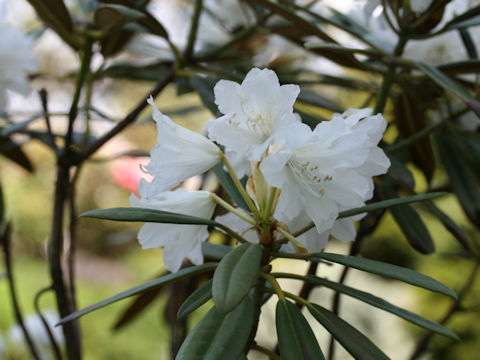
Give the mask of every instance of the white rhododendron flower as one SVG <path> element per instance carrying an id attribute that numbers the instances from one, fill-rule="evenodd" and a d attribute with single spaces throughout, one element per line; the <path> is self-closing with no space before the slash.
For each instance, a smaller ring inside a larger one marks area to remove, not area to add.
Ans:
<path id="1" fill-rule="evenodd" d="M 271 143 L 274 135 L 292 123 L 301 121 L 297 115 L 293 113 L 293 105 L 300 91 L 298 85 L 280 85 L 278 78 L 272 70 L 254 68 L 246 76 L 241 85 L 233 81 L 219 80 L 214 89 L 216 103 L 224 116 L 210 121 L 207 126 L 210 139 L 224 145 L 229 158 L 235 158 L 234 163 L 238 164 L 244 161 L 259 161 Z"/>
<path id="2" fill-rule="evenodd" d="M 379 140 L 378 134 L 383 133 L 387 123 L 381 115 L 369 117 L 369 111 L 351 109 L 342 115 L 333 117 L 331 121 L 319 123 L 313 132 L 307 125 L 296 124 L 285 132 L 285 144 L 272 150 L 259 166 L 268 183 L 282 190 L 278 204 L 277 211 L 288 220 L 292 220 L 303 211 L 313 220 L 319 233 L 326 231 L 332 227 L 340 211 L 361 206 L 372 197 L 373 185 L 371 176 L 385 173 L 390 163 L 381 150 L 377 151 L 376 146 Z"/>
<path id="3" fill-rule="evenodd" d="M 320 122 L 314 130 L 301 122 L 299 116 L 293 112 L 293 105 L 299 93 L 299 87 L 295 85 L 282 85 L 272 70 L 253 68 L 241 84 L 221 79 L 215 86 L 215 99 L 223 116 L 208 122 L 208 139 L 174 124 L 169 118 L 161 114 L 150 99 L 149 103 L 154 107 L 153 115 L 158 127 L 158 144 L 151 150 L 151 162 L 145 169 L 154 176 L 152 182 L 142 181 L 139 187 L 140 199 L 132 194 L 130 201 L 132 206 L 161 210 L 210 219 L 216 202 L 230 212 L 217 218 L 218 222 L 228 227 L 227 232 L 233 231 L 247 241 L 267 246 L 277 241 L 282 251 L 321 252 L 331 236 L 343 241 L 353 241 L 357 232 L 353 222 L 362 218 L 364 214 L 338 220 L 339 212 L 362 206 L 373 196 L 374 183 L 372 177 L 386 172 L 391 163 L 378 145 L 388 124 L 381 114 L 372 116 L 372 109 L 350 109 L 341 114 L 334 114 L 331 121 Z M 178 271 L 184 258 L 188 257 L 195 265 L 203 263 L 201 243 L 208 238 L 207 226 L 148 223 L 139 231 L 138 238 L 143 248 L 164 247 L 164 265 L 171 271 Z M 182 189 L 167 191 L 188 177 L 204 172 L 221 160 L 224 164 L 249 211 L 234 207 L 215 195 L 205 191 L 189 192 Z M 250 175 L 245 188 L 238 179 L 246 173 Z M 224 146 L 225 156 L 220 150 L 211 140 Z"/>
<path id="4" fill-rule="evenodd" d="M 203 263 L 203 256 L 201 248 L 201 243 L 207 239 L 209 234 L 206 225 L 187 225 L 181 226 L 177 224 L 151 223 L 146 223 L 141 229 L 138 234 L 138 240 L 144 249 L 159 247 L 164 247 L 163 257 L 165 266 L 169 271 L 174 272 L 179 270 L 185 257 L 188 257 L 192 263 L 198 265 Z M 190 192 L 183 189 L 179 189 L 172 191 L 161 192 L 152 184 L 142 179 L 138 189 L 141 198 L 137 198 L 133 193 L 130 198 L 131 207 L 146 208 L 172 212 L 204 218 L 211 218 L 216 204 L 211 200 L 209 191 L 196 191 Z"/>
<path id="5" fill-rule="evenodd" d="M 0 10 L 0 101 L 0 112 L 5 111 L 7 99 L 5 91 L 10 90 L 24 95 L 28 95 L 29 89 L 28 74 L 33 73 L 38 68 L 32 50 L 32 41 L 19 30 L 3 22 L 3 17 Z"/>
<path id="6" fill-rule="evenodd" d="M 159 191 L 163 191 L 168 190 L 176 186 L 181 182 L 192 176 L 200 174 L 208 170 L 220 161 L 220 150 L 213 142 L 201 135 L 176 124 L 167 116 L 161 113 L 154 103 L 152 97 L 148 101 L 153 108 L 153 119 L 156 121 L 158 132 L 157 140 L 158 144 L 151 149 L 151 162 L 144 167 L 148 173 L 154 176 L 153 182 Z"/>

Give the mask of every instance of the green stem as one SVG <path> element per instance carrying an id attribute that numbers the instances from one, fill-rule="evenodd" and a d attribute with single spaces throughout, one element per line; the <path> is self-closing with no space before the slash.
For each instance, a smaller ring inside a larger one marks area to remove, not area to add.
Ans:
<path id="1" fill-rule="evenodd" d="M 239 209 L 235 208 L 217 195 L 211 192 L 210 197 L 211 199 L 218 204 L 228 211 L 231 212 L 242 219 L 248 223 L 252 225 L 256 225 L 256 221 L 252 218 L 246 214 L 242 213 Z"/>
<path id="2" fill-rule="evenodd" d="M 395 75 L 395 71 L 397 66 L 395 63 L 390 63 L 385 74 L 377 97 L 376 104 L 374 111 L 374 114 L 383 113 L 390 91 Z M 397 56 L 401 55 L 406 44 L 408 40 L 405 36 L 400 35 L 400 37 L 394 51 L 393 55 Z"/>
<path id="3" fill-rule="evenodd" d="M 216 227 L 217 227 L 225 231 L 227 234 L 241 243 L 247 243 L 248 241 L 234 231 L 228 227 L 222 224 L 218 223 L 216 223 Z"/>
<path id="4" fill-rule="evenodd" d="M 298 253 L 307 253 L 308 251 L 302 243 L 294 236 L 287 231 L 279 227 L 278 226 L 275 230 L 281 234 L 288 240 L 292 243 Z"/>
<path id="5" fill-rule="evenodd" d="M 298 303 L 300 303 L 305 306 L 310 306 L 310 302 L 303 298 L 292 293 L 285 291 L 283 292 L 285 296 L 294 300 Z"/>
<path id="6" fill-rule="evenodd" d="M 31 356 L 35 360 L 40 360 L 41 358 L 29 332 L 24 323 L 22 313 L 18 301 L 13 274 L 13 267 L 11 259 L 10 236 L 11 229 L 9 224 L 6 225 L 2 222 L 0 222 L 1 231 L 0 238 L 0 243 L 3 248 L 5 262 L 7 282 L 10 291 L 10 295 L 14 312 L 15 318 L 21 329 Z"/>
<path id="7" fill-rule="evenodd" d="M 282 359 L 279 355 L 272 351 L 268 349 L 257 344 L 256 344 L 251 348 L 266 355 L 271 359 L 276 360 L 282 360 Z"/>
<path id="8" fill-rule="evenodd" d="M 270 274 L 262 272 L 261 271 L 261 276 L 269 282 L 273 287 L 274 291 L 277 295 L 280 300 L 285 300 L 285 296 L 284 293 L 275 277 Z M 267 289 L 266 289 L 267 291 L 269 290 Z"/>
<path id="9" fill-rule="evenodd" d="M 192 57 L 195 42 L 197 35 L 200 15 L 203 7 L 203 0 L 196 0 L 195 3 L 194 12 L 192 16 L 191 25 L 189 34 L 188 39 L 188 41 L 185 52 L 185 59 L 190 60 Z"/>
<path id="10" fill-rule="evenodd" d="M 226 157 L 222 152 L 221 154 L 221 161 L 223 162 L 227 169 L 235 185 L 239 191 L 243 199 L 251 211 L 256 215 L 258 215 L 258 211 L 255 205 L 238 178 L 232 166 Z"/>
<path id="11" fill-rule="evenodd" d="M 78 104 L 80 97 L 82 88 L 88 73 L 90 69 L 90 63 L 92 55 L 92 39 L 88 38 L 85 38 L 85 43 L 83 52 L 81 60 L 81 66 L 77 77 L 75 90 L 68 116 L 68 127 L 66 136 L 65 141 L 65 149 L 68 149 L 72 143 L 73 131 L 73 127 L 78 111 Z"/>

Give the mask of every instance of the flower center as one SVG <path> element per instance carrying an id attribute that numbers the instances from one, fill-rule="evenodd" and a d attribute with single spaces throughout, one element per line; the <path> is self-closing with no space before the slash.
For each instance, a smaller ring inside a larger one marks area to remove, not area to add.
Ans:
<path id="1" fill-rule="evenodd" d="M 272 115 L 270 112 L 258 113 L 255 111 L 248 109 L 248 105 L 242 100 L 240 103 L 242 109 L 247 118 L 247 127 L 250 131 L 261 134 L 265 138 L 270 136 L 272 134 L 273 128 L 274 123 Z"/>
<path id="2" fill-rule="evenodd" d="M 287 163 L 287 165 L 291 170 L 293 174 L 300 184 L 309 192 L 315 196 L 322 196 L 325 190 L 324 183 L 333 180 L 333 176 L 327 175 L 323 176 L 318 172 L 319 166 L 313 165 L 310 164 L 310 161 L 303 162 L 293 158 L 291 158 Z"/>

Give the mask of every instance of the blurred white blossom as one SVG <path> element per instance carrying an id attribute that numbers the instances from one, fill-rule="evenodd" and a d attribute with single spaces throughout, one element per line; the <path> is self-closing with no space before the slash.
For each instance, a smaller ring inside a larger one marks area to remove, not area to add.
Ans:
<path id="1" fill-rule="evenodd" d="M 7 90 L 13 91 L 27 96 L 29 92 L 29 84 L 28 75 L 36 71 L 37 67 L 36 61 L 33 55 L 32 49 L 33 41 L 19 30 L 4 22 L 4 18 L 3 9 L 0 9 L 0 101 L 0 112 L 5 112 L 7 100 Z"/>
<path id="2" fill-rule="evenodd" d="M 50 339 L 46 330 L 40 318 L 37 314 L 31 314 L 23 317 L 24 324 L 28 332 L 29 333 L 36 348 L 40 351 L 44 358 L 48 358 L 51 345 Z M 59 320 L 57 313 L 52 310 L 48 310 L 41 313 L 48 324 L 56 343 L 60 346 L 64 344 L 64 339 L 62 329 L 61 327 L 55 327 Z M 26 343 L 22 329 L 17 323 L 11 327 L 8 333 L 9 342 L 19 348 L 26 348 Z"/>
<path id="3" fill-rule="evenodd" d="M 182 226 L 175 224 L 151 223 L 146 223 L 140 230 L 138 234 L 138 239 L 143 249 L 162 247 L 164 248 L 163 257 L 165 266 L 169 271 L 174 272 L 179 270 L 185 257 L 188 257 L 192 263 L 198 265 L 203 263 L 203 256 L 201 248 L 201 243 L 207 239 L 209 234 L 206 225 L 186 225 Z M 142 179 L 138 189 L 141 198 L 137 198 L 133 193 L 130 198 L 130 203 L 132 207 L 146 208 L 172 212 L 209 219 L 212 215 L 216 204 L 210 199 L 210 192 L 204 191 L 196 191 L 190 192 L 183 189 L 178 189 L 174 191 L 159 192 L 154 185 Z"/>

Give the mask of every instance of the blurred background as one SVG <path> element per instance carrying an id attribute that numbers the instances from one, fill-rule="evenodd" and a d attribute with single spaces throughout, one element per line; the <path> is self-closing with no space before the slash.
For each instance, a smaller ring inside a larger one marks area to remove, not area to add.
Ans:
<path id="1" fill-rule="evenodd" d="M 179 70 L 177 77 L 155 100 L 160 110 L 182 126 L 204 134 L 206 121 L 217 115 L 208 104 L 213 84 L 222 77 L 240 81 L 251 66 L 266 66 L 277 71 L 283 83 L 301 83 L 302 93 L 296 107 L 306 121 L 318 121 L 350 107 L 372 107 L 379 76 L 350 67 L 345 67 L 286 38 L 292 27 L 273 29 L 266 25 L 255 30 L 255 36 L 246 36 L 236 49 L 244 53 L 230 70 L 228 61 L 223 65 L 198 63 Z M 6 215 L 12 225 L 11 253 L 16 287 L 26 322 L 46 359 L 53 358 L 42 327 L 35 315 L 34 300 L 36 294 L 50 283 L 46 257 L 52 219 L 56 159 L 50 148 L 40 139 L 19 132 L 14 135 L 30 165 L 0 156 L 0 171 Z M 411 268 L 445 283 L 457 292 L 465 290 L 460 309 L 456 309 L 445 325 L 462 338 L 457 342 L 435 335 L 422 359 L 474 359 L 480 351 L 480 280 L 473 270 L 478 262 L 466 253 L 459 239 L 423 204 L 413 205 L 435 243 L 435 252 L 425 255 L 414 249 L 390 212 L 383 216 L 374 231 L 365 238 L 360 254 L 365 257 Z M 82 113 L 75 125 L 74 136 L 98 138 L 125 116 L 166 72 L 165 65 L 172 61 L 172 50 L 165 38 L 139 33 L 110 54 L 95 48 L 90 65 L 97 77 L 89 90 L 94 96 L 82 95 L 81 101 L 91 109 Z M 111 222 L 88 219 L 77 219 L 75 274 L 77 278 L 78 308 L 84 307 L 151 279 L 164 272 L 160 249 L 142 250 L 135 237 L 141 224 Z M 8 119 L 2 122 L 2 128 L 30 119 L 28 130 L 44 134 L 47 128 L 37 115 L 42 113 L 42 103 L 38 91 L 46 89 L 53 133 L 64 133 L 67 127 L 66 117 L 75 88 L 75 78 L 80 62 L 79 56 L 52 29 L 46 28 L 26 0 L 3 0 L 4 21 L 28 34 L 34 41 L 33 49 L 39 70 L 30 77 L 31 92 L 26 96 L 8 92 Z M 134 316 L 126 319 L 124 315 L 132 300 L 128 299 L 90 314 L 80 320 L 85 359 L 166 359 L 170 357 L 172 330 L 168 322 L 172 315 L 168 305 L 168 292 L 166 288 L 143 305 L 135 307 Z M 156 142 L 156 130 L 148 108 L 134 124 L 110 141 L 83 164 L 77 178 L 75 203 L 77 215 L 88 210 L 129 205 L 128 198 L 144 175 L 140 166 L 148 163 L 149 150 Z M 393 359 L 407 359 L 426 331 L 382 311 L 343 296 L 341 316 L 366 334 Z M 351 270 L 346 282 L 435 321 L 441 321 L 452 306 L 452 300 L 415 288 Z M 245 4 L 239 9 L 233 1 L 205 1 L 212 9 L 202 15 L 194 51 L 206 57 L 215 55 L 215 50 L 249 27 L 253 10 Z M 180 50 L 186 47 L 194 3 L 186 0 L 154 0 L 146 7 L 165 28 L 172 43 Z M 15 321 L 6 278 L 0 276 L 0 360 L 30 359 Z M 455 194 L 435 200 L 435 205 L 452 220 L 473 248 L 480 244 L 479 231 L 467 217 Z M 448 190 L 445 169 L 439 166 L 427 173 L 416 161 L 406 161 L 405 166 L 413 178 L 409 193 L 421 193 L 433 188 Z M 404 57 L 434 59 L 432 65 L 462 60 L 463 47 L 457 38 L 458 50 L 448 48 L 444 60 L 433 49 L 422 54 L 426 44 L 408 46 Z M 358 7 L 369 5 L 364 1 L 318 1 L 322 7 L 311 9 L 322 14 L 325 9 L 364 18 Z M 66 5 L 75 23 L 90 22 L 94 1 L 67 0 Z M 266 345 L 275 346 L 276 338 L 271 338 L 274 308 L 271 303 L 263 314 L 259 336 Z M 49 293 L 41 297 L 40 307 L 53 324 L 58 320 L 54 296 Z M 362 26 L 370 29 L 387 48 L 393 48 L 392 35 L 367 21 Z M 324 30 L 347 46 L 359 46 L 345 32 L 326 24 Z M 316 273 L 337 281 L 342 270 L 339 266 L 320 265 Z M 333 293 L 327 289 L 315 289 L 310 297 L 330 307 Z M 470 111 L 462 121 L 478 142 L 478 119 Z M 284 260 L 275 263 L 274 267 L 308 271 L 305 262 Z M 326 248 L 330 252 L 349 253 L 349 245 L 332 239 Z M 393 124 L 397 110 L 393 101 L 386 104 L 385 117 Z M 384 140 L 393 145 L 399 134 L 398 127 L 390 126 Z M 208 308 L 208 304 L 201 307 L 187 322 L 190 329 Z M 317 329 L 320 346 L 326 347 L 330 338 L 323 329 Z M 192 178 L 183 186 L 198 188 L 206 178 Z M 349 354 L 337 346 L 336 359 L 350 359 Z M 286 281 L 281 284 L 298 292 L 301 284 Z M 62 333 L 55 328 L 54 334 L 62 344 Z M 476 32 L 471 31 L 474 44 L 478 47 Z M 342 79 L 348 79 L 350 86 L 342 86 Z M 454 2 L 459 14 L 462 4 Z M 66 229 L 65 234 L 68 249 L 69 233 Z M 433 110 L 428 110 L 429 117 L 434 118 Z"/>

